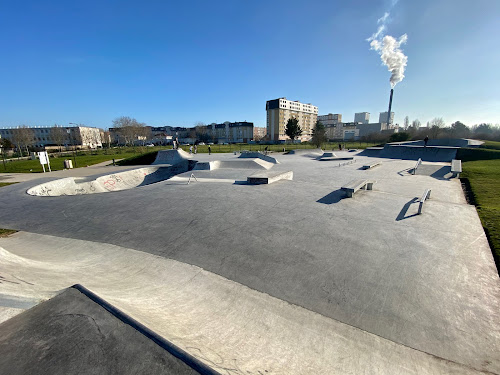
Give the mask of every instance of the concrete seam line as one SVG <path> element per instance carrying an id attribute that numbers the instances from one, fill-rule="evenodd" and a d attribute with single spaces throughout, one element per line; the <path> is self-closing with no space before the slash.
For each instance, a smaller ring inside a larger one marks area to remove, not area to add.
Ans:
<path id="1" fill-rule="evenodd" d="M 80 284 L 76 284 L 70 287 L 77 290 L 102 307 L 124 323 L 130 326 L 151 340 L 171 354 L 179 359 L 198 372 L 203 375 L 222 375 L 218 372 L 217 372 L 193 356 L 156 333 L 119 309 L 109 303 L 97 295 Z"/>

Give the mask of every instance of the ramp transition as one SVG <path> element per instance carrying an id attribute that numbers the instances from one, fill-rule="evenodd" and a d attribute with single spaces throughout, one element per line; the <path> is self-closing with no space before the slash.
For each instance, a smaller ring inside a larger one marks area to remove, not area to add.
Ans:
<path id="1" fill-rule="evenodd" d="M 66 196 L 102 193 L 125 190 L 160 182 L 170 178 L 174 175 L 188 171 L 189 167 L 189 161 L 185 160 L 172 166 L 165 166 L 145 167 L 113 174 L 98 177 L 94 179 L 71 177 L 55 180 L 35 186 L 27 190 L 27 194 L 35 196 Z"/>
<path id="2" fill-rule="evenodd" d="M 188 375 L 217 373 L 173 344 L 153 332 L 80 285 L 74 285 L 55 297 L 32 308 L 0 324 L 0 374 L 51 374 L 55 375 L 76 374 L 173 374 Z"/>

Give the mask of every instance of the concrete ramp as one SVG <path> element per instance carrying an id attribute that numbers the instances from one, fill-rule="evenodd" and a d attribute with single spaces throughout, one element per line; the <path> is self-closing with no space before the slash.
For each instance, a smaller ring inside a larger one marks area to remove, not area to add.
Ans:
<path id="1" fill-rule="evenodd" d="M 267 170 L 272 168 L 275 165 L 272 163 L 258 158 L 248 159 L 226 160 L 219 160 L 207 162 L 196 163 L 193 170 L 206 170 L 229 169 L 263 169 Z"/>
<path id="2" fill-rule="evenodd" d="M 375 157 L 380 157 L 380 155 L 384 148 L 382 147 L 369 147 L 356 154 L 360 156 Z"/>
<path id="3" fill-rule="evenodd" d="M 72 177 L 65 178 L 52 181 L 35 186 L 27 190 L 27 194 L 35 196 L 49 196 L 80 195 L 111 192 L 130 189 L 155 183 L 166 180 L 177 174 L 185 172 L 189 169 L 189 164 L 187 159 L 172 166 L 158 167 L 146 167 L 103 176 L 99 177 L 95 179 Z"/>
<path id="4" fill-rule="evenodd" d="M 275 164 L 279 164 L 279 160 L 278 162 L 275 158 L 260 152 L 242 152 L 239 157 L 240 158 L 254 158 L 252 159 L 258 158 L 271 163 Z"/>
<path id="5" fill-rule="evenodd" d="M 153 165 L 164 164 L 174 165 L 187 160 L 191 159 L 193 155 L 186 152 L 181 149 L 175 150 L 160 150 L 157 155 L 156 160 L 152 163 Z"/>
<path id="6" fill-rule="evenodd" d="M 444 138 L 440 139 L 430 139 L 427 144 L 427 146 L 438 146 L 459 147 L 477 147 L 484 143 L 483 141 L 475 140 L 471 139 L 457 138 Z M 413 141 L 398 143 L 392 143 L 395 144 L 422 146 L 425 144 L 423 140 L 416 140 L 418 141 Z"/>
<path id="7" fill-rule="evenodd" d="M 65 290 L 60 294 L 0 324 L 0 373 L 13 375 L 50 374 L 54 375 L 79 374 L 179 374 L 185 375 L 204 374 L 216 374 L 216 372 L 121 312 L 81 286 L 75 286 Z"/>
<path id="8" fill-rule="evenodd" d="M 319 156 L 323 155 L 323 150 L 318 148 L 319 149 L 296 149 L 288 151 L 286 154 L 293 155 L 299 155 L 307 157 L 317 158 Z"/>
<path id="9" fill-rule="evenodd" d="M 247 182 L 252 185 L 269 184 L 276 182 L 280 180 L 293 180 L 293 171 L 267 171 L 263 172 L 259 172 L 247 177 Z"/>
<path id="10" fill-rule="evenodd" d="M 418 145 L 390 144 L 386 144 L 379 157 L 385 158 L 411 160 L 418 160 L 420 157 L 423 161 L 438 162 L 450 162 L 456 157 L 456 153 L 459 147 L 441 146 L 428 146 L 426 147 Z"/>

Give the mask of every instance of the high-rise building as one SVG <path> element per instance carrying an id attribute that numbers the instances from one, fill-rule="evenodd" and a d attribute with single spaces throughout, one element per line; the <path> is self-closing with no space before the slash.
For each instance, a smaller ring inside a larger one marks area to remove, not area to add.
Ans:
<path id="1" fill-rule="evenodd" d="M 326 127 L 334 126 L 342 122 L 342 114 L 334 114 L 330 113 L 326 115 L 322 115 L 318 116 L 317 120 L 319 121 Z"/>
<path id="2" fill-rule="evenodd" d="M 361 112 L 359 113 L 355 113 L 354 120 L 355 124 L 356 123 L 368 124 L 370 119 L 370 113 L 368 112 Z"/>
<path id="3" fill-rule="evenodd" d="M 383 123 L 387 124 L 388 114 L 387 110 L 386 112 L 380 112 L 379 119 L 379 123 Z M 394 121 L 394 112 L 391 111 L 390 123 L 391 125 Z"/>
<path id="4" fill-rule="evenodd" d="M 302 141 L 307 141 L 311 139 L 312 135 L 312 131 L 316 122 L 319 108 L 311 104 L 305 104 L 298 101 L 290 101 L 285 98 L 279 98 L 277 99 L 266 101 L 267 121 L 267 135 L 270 140 L 277 141 L 288 140 L 289 138 L 285 133 L 286 125 L 289 119 L 296 118 L 300 127 L 302 130 L 302 135 L 298 138 Z"/>

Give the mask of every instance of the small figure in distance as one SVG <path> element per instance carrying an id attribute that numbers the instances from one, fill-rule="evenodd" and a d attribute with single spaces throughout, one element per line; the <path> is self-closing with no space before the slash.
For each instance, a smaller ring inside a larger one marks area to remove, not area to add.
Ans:
<path id="1" fill-rule="evenodd" d="M 208 145 L 208 153 L 210 156 L 211 152 L 211 147 L 212 146 Z"/>
<path id="2" fill-rule="evenodd" d="M 194 150 L 194 154 L 197 154 L 197 146 L 195 143 Z"/>
<path id="3" fill-rule="evenodd" d="M 265 149 L 265 155 L 267 155 L 268 151 L 268 146 L 266 146 Z"/>
<path id="4" fill-rule="evenodd" d="M 343 144 L 339 143 L 339 150 L 342 150 L 342 145 Z"/>
<path id="5" fill-rule="evenodd" d="M 189 153 L 192 154 L 193 152 L 193 148 L 192 144 L 189 148 Z"/>
<path id="6" fill-rule="evenodd" d="M 424 139 L 424 147 L 426 147 L 429 140 L 429 138 L 427 135 Z"/>

